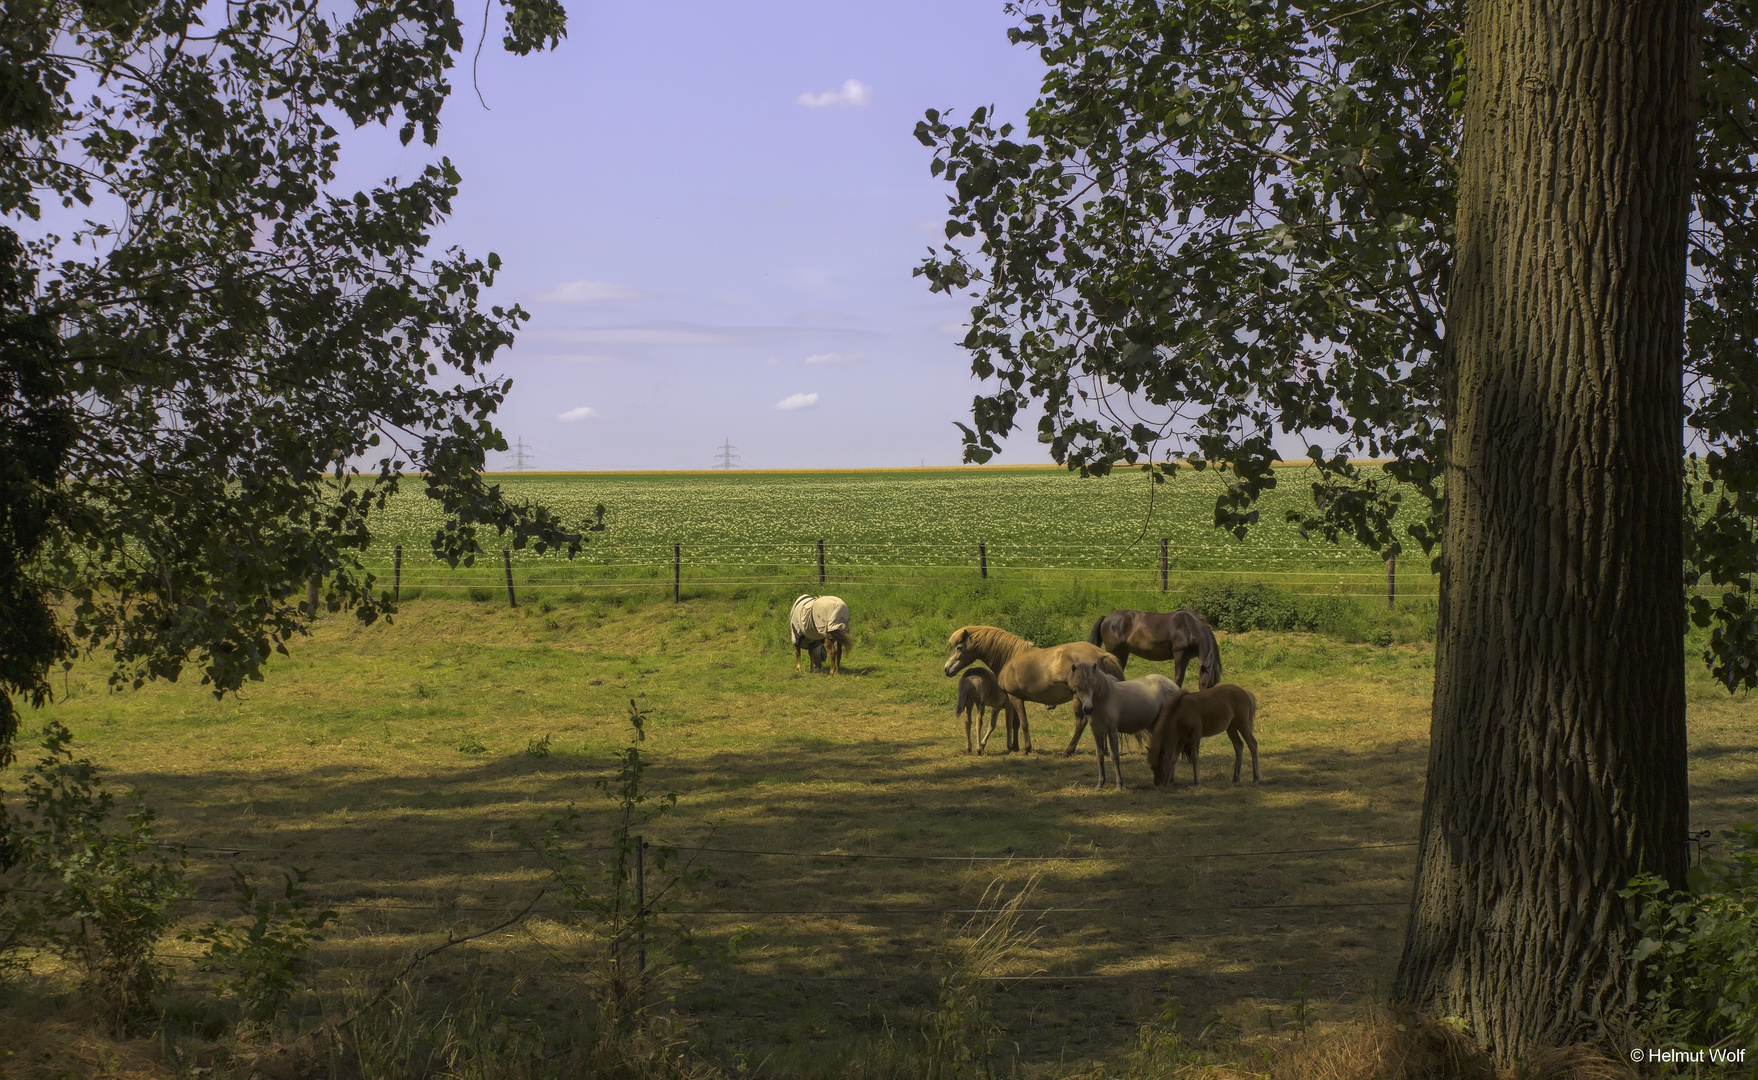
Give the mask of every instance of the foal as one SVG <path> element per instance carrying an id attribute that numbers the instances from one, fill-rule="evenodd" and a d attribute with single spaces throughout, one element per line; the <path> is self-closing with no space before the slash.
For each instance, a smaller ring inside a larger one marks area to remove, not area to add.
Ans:
<path id="1" fill-rule="evenodd" d="M 963 673 L 958 684 L 955 716 L 964 715 L 967 740 L 967 753 L 982 754 L 1003 710 L 1007 710 L 1008 722 L 1007 750 L 1017 749 L 1017 726 L 1014 721 L 1011 700 L 1000 688 L 994 673 L 983 667 L 971 667 Z M 972 738 L 972 715 L 977 721 L 977 738 L 973 751 Z M 984 727 L 984 710 L 988 710 L 988 726 Z"/>
<path id="2" fill-rule="evenodd" d="M 1179 755 L 1188 755 L 1191 763 L 1193 786 L 1198 784 L 1197 755 L 1201 739 L 1226 731 L 1234 746 L 1236 757 L 1233 783 L 1240 783 L 1245 745 L 1251 749 L 1253 783 L 1261 781 L 1254 727 L 1257 704 L 1253 694 L 1235 685 L 1221 684 L 1206 690 L 1186 693 L 1163 708 L 1153 728 L 1148 752 L 1156 784 L 1166 786 L 1175 783 L 1173 775 Z"/>

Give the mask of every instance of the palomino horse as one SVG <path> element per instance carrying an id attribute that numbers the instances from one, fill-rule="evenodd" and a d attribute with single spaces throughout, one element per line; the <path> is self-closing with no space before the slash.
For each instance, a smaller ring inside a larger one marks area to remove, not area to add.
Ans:
<path id="1" fill-rule="evenodd" d="M 1208 689 L 1218 684 L 1221 674 L 1221 662 L 1213 630 L 1198 614 L 1182 609 L 1166 614 L 1120 609 L 1096 620 L 1088 640 L 1116 657 L 1120 665 L 1125 666 L 1131 654 L 1153 661 L 1172 660 L 1176 662 L 1174 680 L 1181 688 L 1189 660 L 1195 657 L 1200 659 L 1199 689 Z"/>
<path id="2" fill-rule="evenodd" d="M 1157 723 L 1164 706 L 1184 693 L 1171 679 L 1159 674 L 1152 674 L 1126 681 L 1115 679 L 1091 663 L 1076 663 L 1071 666 L 1068 680 L 1087 722 L 1091 722 L 1098 757 L 1100 790 L 1105 787 L 1105 755 L 1108 747 L 1116 774 L 1116 788 L 1121 791 L 1120 733 L 1139 734 Z"/>
<path id="3" fill-rule="evenodd" d="M 1244 745 L 1251 749 L 1253 782 L 1261 782 L 1254 726 L 1257 703 L 1254 695 L 1235 685 L 1223 684 L 1208 689 L 1184 694 L 1165 705 L 1152 731 L 1148 752 L 1156 783 L 1163 786 L 1175 783 L 1173 775 L 1179 755 L 1188 755 L 1192 769 L 1192 785 L 1198 784 L 1197 757 L 1201 739 L 1226 731 L 1235 748 L 1234 784 L 1240 783 Z"/>
<path id="4" fill-rule="evenodd" d="M 1016 726 L 1012 721 L 1012 703 L 1007 694 L 1000 689 L 994 673 L 985 668 L 976 667 L 965 670 L 958 683 L 955 716 L 964 716 L 967 739 L 967 753 L 982 754 L 997 725 L 1002 711 L 1007 709 L 1009 720 L 1009 750 L 1015 749 Z M 977 739 L 973 749 L 972 738 L 972 715 L 977 721 Z M 988 713 L 987 728 L 983 727 L 985 709 Z"/>
<path id="5" fill-rule="evenodd" d="M 840 598 L 831 596 L 815 597 L 808 594 L 797 597 L 790 612 L 790 634 L 796 653 L 796 673 L 800 668 L 800 652 L 816 643 L 822 643 L 826 651 L 830 675 L 839 674 L 842 655 L 852 645 L 849 633 L 850 615 L 848 607 Z"/>
<path id="6" fill-rule="evenodd" d="M 1024 703 L 1029 701 L 1052 707 L 1073 699 L 1074 694 L 1066 682 L 1071 664 L 1079 662 L 1092 663 L 1121 679 L 1123 672 L 1113 656 L 1084 641 L 1040 649 L 1031 642 L 993 626 L 966 626 L 953 633 L 949 640 L 951 652 L 943 671 L 949 678 L 973 662 L 983 661 L 995 672 L 999 686 L 1013 701 L 1024 736 L 1024 752 L 1031 752 L 1029 726 Z M 1084 722 L 1076 705 L 1077 725 Z"/>

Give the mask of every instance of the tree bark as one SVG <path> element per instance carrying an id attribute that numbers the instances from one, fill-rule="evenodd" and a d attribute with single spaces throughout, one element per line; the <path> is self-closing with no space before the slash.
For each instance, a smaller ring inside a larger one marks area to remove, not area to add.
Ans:
<path id="1" fill-rule="evenodd" d="M 1684 0 L 1474 0 L 1467 9 L 1466 54 L 1469 65 L 1450 309 L 1449 454 L 1431 750 L 1415 887 L 1395 999 L 1434 1014 L 1461 1017 L 1504 1066 L 1534 1047 L 1588 1038 L 1616 1023 L 1636 1001 L 1628 910 L 1616 891 L 1642 871 L 1683 883 L 1687 821 L 1682 574 L 1682 352 L 1687 220 L 1697 52 L 1695 5 Z"/>

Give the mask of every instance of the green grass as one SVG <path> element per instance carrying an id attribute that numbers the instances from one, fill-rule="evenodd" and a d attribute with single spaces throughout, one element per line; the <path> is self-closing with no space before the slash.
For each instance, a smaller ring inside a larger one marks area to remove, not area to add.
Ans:
<path id="1" fill-rule="evenodd" d="M 200 896 L 224 895 L 232 862 L 267 876 L 286 866 L 312 867 L 314 887 L 344 918 L 322 949 L 326 993 L 367 981 L 419 947 L 492 922 L 543 885 L 530 858 L 482 853 L 578 804 L 602 833 L 606 800 L 593 787 L 626 741 L 629 700 L 648 711 L 653 788 L 682 793 L 663 838 L 721 848 L 878 855 L 1099 855 L 1072 862 L 920 862 L 703 854 L 707 878 L 680 901 L 706 955 L 668 985 L 698 1047 L 719 1064 L 766 1061 L 768 1075 L 826 1075 L 823 1065 L 890 1033 L 920 1031 L 958 914 L 885 914 L 885 909 L 970 909 L 996 879 L 1014 886 L 1039 873 L 1037 932 L 1012 972 L 1049 977 L 1009 985 L 994 1009 L 1024 1062 L 1058 1075 L 1124 1053 L 1138 1025 L 1176 995 L 1188 1030 L 1222 1046 L 1286 1024 L 1304 976 L 1317 1018 L 1340 1016 L 1387 985 L 1400 944 L 1413 855 L 1410 842 L 1421 808 L 1432 678 L 1427 616 L 1344 600 L 1328 633 L 1223 632 L 1226 677 L 1259 695 L 1264 784 L 1232 787 L 1224 741 L 1207 744 L 1202 787 L 1152 790 L 1145 761 L 1132 748 L 1124 763 L 1130 791 L 1098 793 L 1090 742 L 1066 760 L 1069 711 L 1031 709 L 1040 754 L 970 758 L 952 711 L 953 682 L 940 675 L 946 635 L 961 622 L 991 622 L 1050 637 L 1082 636 L 1095 613 L 1160 597 L 1082 581 L 1059 588 L 999 580 L 938 590 L 876 587 L 845 591 L 860 628 L 842 678 L 795 674 L 784 633 L 791 588 L 702 590 L 684 601 L 595 594 L 518 608 L 422 597 L 386 626 L 327 619 L 259 684 L 221 702 L 188 683 L 110 694 L 95 667 L 72 672 L 69 698 L 38 715 L 66 721 L 90 755 L 159 808 L 165 833 L 237 856 L 195 851 Z M 566 962 L 578 936 L 551 912 L 525 926 L 449 951 L 422 971 L 432 1001 L 479 984 L 512 1016 L 559 1017 L 578 992 Z M 1692 825 L 1718 828 L 1748 817 L 1758 790 L 1752 702 L 1728 697 L 1693 663 L 1689 686 Z M 1351 640 L 1385 627 L 1404 642 L 1386 648 Z"/>
<path id="2" fill-rule="evenodd" d="M 1310 468 L 1292 465 L 1276 470 L 1280 483 L 1260 503 L 1261 522 L 1244 541 L 1212 528 L 1214 504 L 1226 481 L 1218 472 L 1181 470 L 1173 481 L 1155 487 L 1139 472 L 1085 480 L 1059 469 L 964 469 L 823 473 L 501 475 L 494 478 L 512 499 L 538 501 L 577 521 L 604 503 L 606 528 L 572 564 L 556 554 L 514 553 L 515 578 L 521 588 L 560 591 L 647 582 L 669 589 L 675 543 L 680 545 L 684 580 L 706 589 L 753 582 L 817 585 L 817 540 L 825 541 L 827 587 L 883 581 L 932 588 L 977 576 L 982 542 L 992 576 L 1066 585 L 1076 570 L 1126 586 L 1158 586 L 1159 539 L 1168 538 L 1169 575 L 1180 587 L 1221 575 L 1246 576 L 1305 591 L 1385 594 L 1385 568 L 1379 556 L 1355 544 L 1303 538 L 1285 519 L 1289 510 L 1309 505 Z M 429 555 L 429 539 L 441 520 L 438 509 L 413 486 L 386 507 L 366 562 L 388 583 L 394 545 L 404 546 L 404 583 L 413 588 L 493 592 L 503 573 L 498 554 L 471 568 L 451 572 Z M 1425 559 L 1413 553 L 1400 569 L 1403 592 L 1433 593 Z"/>

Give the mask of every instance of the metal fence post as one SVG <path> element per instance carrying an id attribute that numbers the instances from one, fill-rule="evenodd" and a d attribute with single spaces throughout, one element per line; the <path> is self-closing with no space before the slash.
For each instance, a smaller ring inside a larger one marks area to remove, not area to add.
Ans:
<path id="1" fill-rule="evenodd" d="M 674 542 L 674 603 L 681 602 L 681 543 Z"/>
<path id="2" fill-rule="evenodd" d="M 1396 588 L 1396 554 L 1391 554 L 1387 560 L 1387 600 L 1389 609 L 1395 608 Z"/>
<path id="3" fill-rule="evenodd" d="M 825 580 L 825 561 L 824 540 L 818 537 L 817 544 L 818 578 L 819 584 L 824 584 Z"/>
<path id="4" fill-rule="evenodd" d="M 986 542 L 979 540 L 979 551 L 980 577 L 986 580 L 987 576 Z"/>
<path id="5" fill-rule="evenodd" d="M 516 602 L 513 579 L 510 561 L 510 552 L 509 548 L 503 548 L 503 562 L 505 570 L 506 587 L 510 607 L 516 608 Z"/>
<path id="6" fill-rule="evenodd" d="M 1160 541 L 1160 581 L 1162 594 L 1168 591 L 1168 539 L 1163 537 Z"/>
<path id="7" fill-rule="evenodd" d="M 400 600 L 400 581 L 403 551 L 402 544 L 397 544 L 394 550 L 393 602 Z"/>

